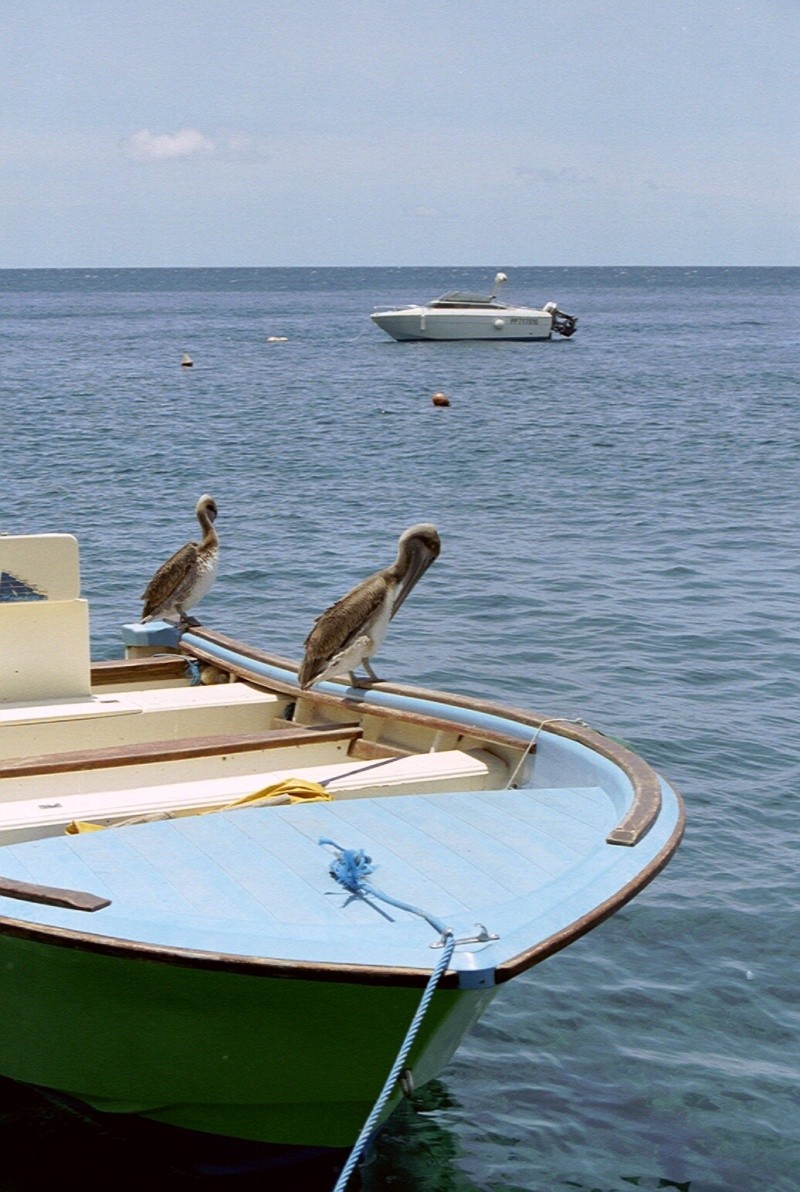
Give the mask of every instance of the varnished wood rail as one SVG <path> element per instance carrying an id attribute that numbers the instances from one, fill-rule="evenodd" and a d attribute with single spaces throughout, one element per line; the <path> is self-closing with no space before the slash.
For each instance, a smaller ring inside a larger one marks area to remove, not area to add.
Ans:
<path id="1" fill-rule="evenodd" d="M 288 746 L 346 742 L 348 746 L 361 737 L 360 727 L 336 726 L 281 728 L 254 734 L 227 734 L 164 740 L 97 749 L 55 753 L 12 760 L 0 763 L 0 779 L 26 777 L 36 775 L 93 770 L 125 766 L 169 762 L 228 754 L 269 750 Z"/>

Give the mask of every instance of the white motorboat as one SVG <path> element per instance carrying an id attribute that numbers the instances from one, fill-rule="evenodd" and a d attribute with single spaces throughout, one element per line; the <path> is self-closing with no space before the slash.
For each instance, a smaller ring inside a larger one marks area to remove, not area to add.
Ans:
<path id="1" fill-rule="evenodd" d="M 492 292 L 488 294 L 477 294 L 461 291 L 451 291 L 423 305 L 410 305 L 395 309 L 378 309 L 369 316 L 380 328 L 399 341 L 440 340 L 503 340 L 507 341 L 550 340 L 554 333 L 568 338 L 574 334 L 578 319 L 560 310 L 554 302 L 548 302 L 542 309 L 502 304 L 496 298 L 498 288 L 507 281 L 507 276 L 500 272 L 495 277 Z"/>

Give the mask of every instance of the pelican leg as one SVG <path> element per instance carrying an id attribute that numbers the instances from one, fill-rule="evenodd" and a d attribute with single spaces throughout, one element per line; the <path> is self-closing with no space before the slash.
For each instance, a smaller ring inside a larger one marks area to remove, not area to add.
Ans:
<path id="1" fill-rule="evenodd" d="M 368 673 L 368 677 L 364 677 L 358 676 L 352 669 L 348 672 L 352 687 L 365 688 L 371 687 L 374 683 L 378 683 L 382 681 L 375 673 L 367 661 L 363 660 L 362 664 L 364 668 Z"/>

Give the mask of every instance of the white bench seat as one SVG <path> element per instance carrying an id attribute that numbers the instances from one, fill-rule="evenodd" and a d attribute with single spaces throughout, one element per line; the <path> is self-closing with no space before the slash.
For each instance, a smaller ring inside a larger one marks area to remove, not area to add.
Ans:
<path id="1" fill-rule="evenodd" d="M 74 820 L 110 825 L 123 819 L 165 811 L 177 814 L 224 805 L 291 777 L 327 784 L 332 797 L 360 798 L 372 795 L 443 793 L 486 789 L 498 769 L 506 769 L 493 755 L 454 750 L 384 759 L 379 763 L 350 758 L 299 765 L 279 765 L 275 768 L 207 777 L 175 776 L 175 780 L 145 786 L 60 792 L 56 780 L 49 795 L 43 789 L 35 798 L 22 797 L 0 803 L 0 840 L 2 844 L 60 834 Z M 86 778 L 109 778 L 109 771 L 97 771 L 82 775 Z M 117 770 L 113 777 L 124 777 Z"/>
<path id="2" fill-rule="evenodd" d="M 111 691 L 80 699 L 48 701 L 44 703 L 0 707 L 0 761 L 46 753 L 108 747 L 157 740 L 234 732 L 255 733 L 269 728 L 284 704 L 277 696 L 241 682 L 214 685 L 178 686 L 115 693 Z"/>

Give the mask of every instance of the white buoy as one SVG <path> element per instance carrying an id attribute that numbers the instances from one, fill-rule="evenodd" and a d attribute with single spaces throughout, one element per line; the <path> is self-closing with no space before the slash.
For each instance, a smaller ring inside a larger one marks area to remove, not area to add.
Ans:
<path id="1" fill-rule="evenodd" d="M 184 354 L 182 358 L 181 363 L 182 367 L 193 367 L 193 362 L 191 358 L 188 354 Z"/>

